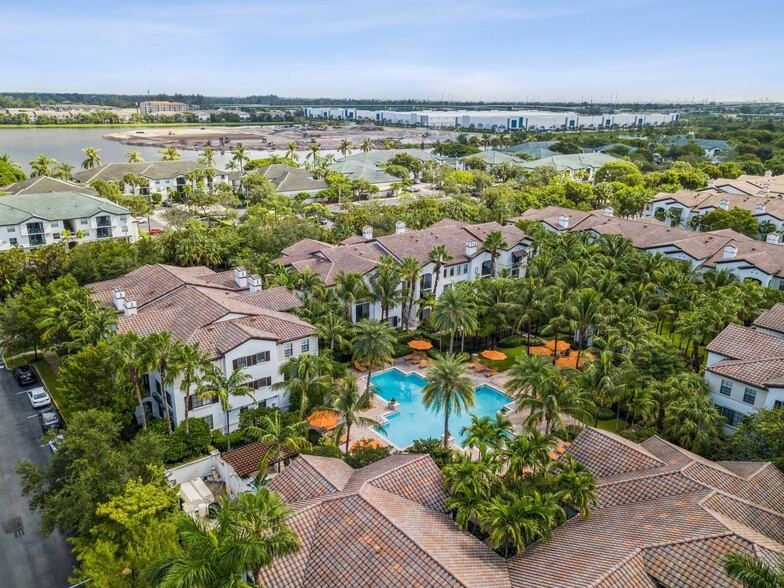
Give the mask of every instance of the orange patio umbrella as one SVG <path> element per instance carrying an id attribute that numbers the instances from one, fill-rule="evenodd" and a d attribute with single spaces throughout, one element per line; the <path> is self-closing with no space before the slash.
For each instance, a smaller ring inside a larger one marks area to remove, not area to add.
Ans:
<path id="1" fill-rule="evenodd" d="M 544 346 L 534 346 L 529 348 L 529 354 L 532 355 L 548 356 L 552 355 L 552 351 Z"/>
<path id="2" fill-rule="evenodd" d="M 313 412 L 307 419 L 309 425 L 315 428 L 322 429 L 328 431 L 334 429 L 337 425 L 339 421 L 339 415 L 333 411 L 325 410 Z"/>
<path id="3" fill-rule="evenodd" d="M 558 340 L 557 345 L 556 345 L 555 341 L 546 341 L 544 345 L 550 350 L 554 350 L 559 352 L 564 351 L 570 348 L 570 344 L 567 342 L 562 340 Z"/>
<path id="4" fill-rule="evenodd" d="M 431 349 L 433 346 L 431 342 L 426 340 L 412 340 L 407 344 L 413 349 L 419 351 L 423 351 Z"/>
<path id="5" fill-rule="evenodd" d="M 493 361 L 499 360 L 503 360 L 507 358 L 506 354 L 502 352 L 494 350 L 486 350 L 481 352 L 481 354 L 484 358 L 489 359 Z"/>
<path id="6" fill-rule="evenodd" d="M 354 447 L 382 448 L 383 446 L 378 440 L 370 438 L 363 438 L 354 443 Z"/>

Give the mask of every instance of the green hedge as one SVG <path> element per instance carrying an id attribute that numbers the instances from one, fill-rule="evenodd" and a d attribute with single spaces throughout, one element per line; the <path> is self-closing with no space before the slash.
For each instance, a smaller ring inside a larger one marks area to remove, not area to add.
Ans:
<path id="1" fill-rule="evenodd" d="M 523 342 L 521 338 L 517 335 L 512 335 L 502 339 L 498 341 L 497 346 L 501 348 L 512 348 L 522 346 Z"/>

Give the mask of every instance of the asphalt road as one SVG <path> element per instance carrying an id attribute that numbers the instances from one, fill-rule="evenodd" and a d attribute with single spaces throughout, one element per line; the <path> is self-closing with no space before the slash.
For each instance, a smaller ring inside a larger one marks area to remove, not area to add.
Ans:
<path id="1" fill-rule="evenodd" d="M 19 476 L 14 472 L 18 459 L 27 459 L 35 463 L 43 464 L 50 459 L 51 453 L 47 445 L 41 446 L 40 438 L 42 431 L 36 415 L 38 411 L 30 406 L 28 399 L 11 375 L 0 363 L 0 524 L 21 516 L 25 534 L 16 538 L 13 532 L 6 535 L 0 525 L 0 587 L 50 587 L 57 588 L 69 586 L 68 578 L 75 563 L 71 555 L 69 546 L 63 537 L 56 533 L 44 538 L 38 534 L 39 514 L 30 510 L 26 499 L 20 493 Z"/>

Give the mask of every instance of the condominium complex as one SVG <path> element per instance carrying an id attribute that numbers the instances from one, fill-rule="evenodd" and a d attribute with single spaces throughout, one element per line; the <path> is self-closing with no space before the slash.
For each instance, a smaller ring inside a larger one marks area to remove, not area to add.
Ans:
<path id="1" fill-rule="evenodd" d="M 188 104 L 181 102 L 159 101 L 143 101 L 139 103 L 139 114 L 143 115 L 147 115 L 163 113 L 173 113 L 186 112 L 188 109 Z"/>

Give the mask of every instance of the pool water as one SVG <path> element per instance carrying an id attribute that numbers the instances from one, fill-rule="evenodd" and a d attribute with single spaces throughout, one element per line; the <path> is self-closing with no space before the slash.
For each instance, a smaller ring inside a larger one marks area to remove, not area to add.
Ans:
<path id="1" fill-rule="evenodd" d="M 376 393 L 386 401 L 395 398 L 400 406 L 399 411 L 387 416 L 388 422 L 382 427 L 386 432 L 386 438 L 399 448 L 404 448 L 412 444 L 414 440 L 430 438 L 441 439 L 443 433 L 444 413 L 427 409 L 422 402 L 422 392 L 428 381 L 417 373 L 407 375 L 396 369 L 391 369 L 371 377 Z M 468 413 L 464 411 L 461 415 L 450 414 L 449 423 L 450 433 L 462 447 L 465 436 L 460 434 L 461 429 L 471 423 L 471 414 L 493 417 L 505 405 L 513 400 L 489 385 L 481 385 L 475 389 L 475 403 Z"/>

